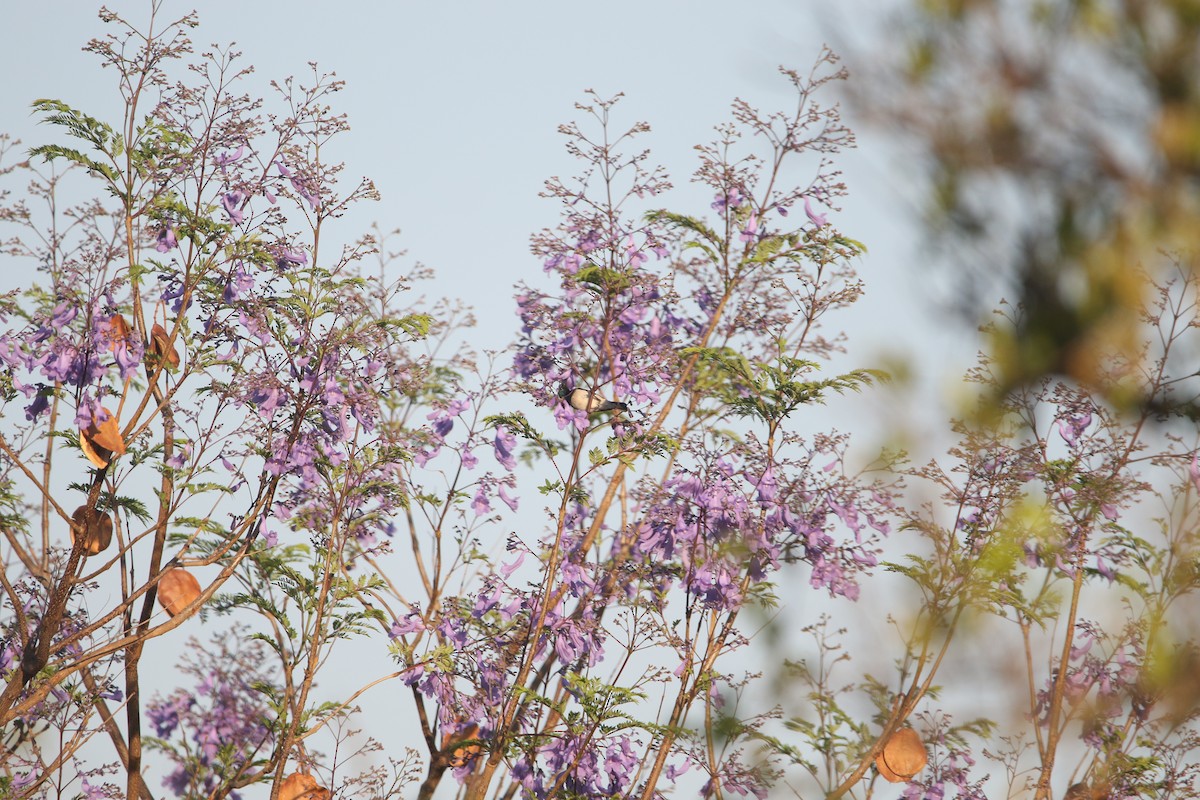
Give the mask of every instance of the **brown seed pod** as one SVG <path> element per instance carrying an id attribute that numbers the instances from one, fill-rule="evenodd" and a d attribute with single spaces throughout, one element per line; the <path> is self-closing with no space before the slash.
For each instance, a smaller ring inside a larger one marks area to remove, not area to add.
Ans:
<path id="1" fill-rule="evenodd" d="M 112 452 L 106 449 L 98 447 L 90 441 L 86 433 L 81 432 L 80 441 L 81 449 L 88 461 L 98 468 L 106 467 L 111 462 L 112 456 Z"/>
<path id="2" fill-rule="evenodd" d="M 443 737 L 442 746 L 443 753 L 454 744 L 458 744 L 449 755 L 449 767 L 456 768 L 465 766 L 481 753 L 481 745 L 476 740 L 479 733 L 479 726 L 475 723 L 471 723 L 461 730 L 456 732 L 449 732 Z"/>
<path id="3" fill-rule="evenodd" d="M 77 527 L 84 529 L 84 538 L 83 551 L 88 555 L 95 555 L 106 549 L 111 543 L 113 528 L 113 522 L 109 515 L 100 513 L 85 506 L 80 506 L 72 513 L 72 520 L 73 524 L 70 530 L 71 542 L 75 544 Z"/>
<path id="4" fill-rule="evenodd" d="M 1090 786 L 1085 782 L 1079 782 L 1070 786 L 1067 791 L 1063 796 L 1064 800 L 1106 800 L 1110 797 L 1111 789 L 1109 785 L 1105 782 L 1100 782 L 1094 786 Z"/>
<path id="5" fill-rule="evenodd" d="M 170 568 L 163 573 L 158 584 L 158 598 L 161 604 L 171 617 L 178 614 L 190 605 L 201 593 L 200 583 L 193 575 L 183 568 Z"/>
<path id="6" fill-rule="evenodd" d="M 904 782 L 909 780 L 924 768 L 927 762 L 927 755 L 924 744 L 917 733 L 912 728 L 901 728 L 892 734 L 875 760 L 875 765 L 880 774 L 889 782 Z"/>
<path id="7" fill-rule="evenodd" d="M 314 777 L 306 773 L 295 773 L 282 780 L 279 791 L 279 800 L 327 800 L 330 796 L 329 790 L 321 786 Z"/>
<path id="8" fill-rule="evenodd" d="M 115 416 L 103 409 L 108 416 L 103 422 L 97 423 L 93 421 L 87 428 L 80 431 L 80 446 L 85 455 L 92 464 L 99 468 L 107 467 L 114 455 L 123 455 L 126 451 L 126 446 L 120 432 L 119 423 Z"/>
<path id="9" fill-rule="evenodd" d="M 110 332 L 109 336 L 112 341 L 110 347 L 111 350 L 115 351 L 120 340 L 128 340 L 132 330 L 122 314 L 117 314 L 110 317 Z"/>
<path id="10" fill-rule="evenodd" d="M 162 325 L 155 323 L 151 330 L 151 351 L 171 367 L 177 367 L 180 363 L 180 357 L 176 348 L 170 345 L 170 338 L 166 330 Z"/>

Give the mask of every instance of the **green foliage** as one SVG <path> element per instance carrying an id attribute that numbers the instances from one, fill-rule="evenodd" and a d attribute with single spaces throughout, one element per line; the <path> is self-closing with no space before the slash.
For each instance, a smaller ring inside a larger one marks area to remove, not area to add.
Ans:
<path id="1" fill-rule="evenodd" d="M 34 110 L 45 115 L 43 122 L 62 127 L 72 137 L 86 142 L 98 153 L 112 160 L 124 153 L 124 139 L 114 132 L 111 126 L 75 109 L 60 101 L 43 99 L 33 102 Z M 42 156 L 48 162 L 61 158 L 83 167 L 93 174 L 105 179 L 115 194 L 120 175 L 112 164 L 100 162 L 78 150 L 58 145 L 43 145 L 30 149 L 30 156 Z"/>
<path id="2" fill-rule="evenodd" d="M 702 384 L 704 392 L 715 396 L 736 415 L 756 418 L 775 426 L 804 404 L 823 402 L 827 392 L 858 392 L 875 382 L 889 380 L 887 374 L 879 370 L 861 369 L 831 378 L 814 381 L 801 379 L 820 367 L 816 362 L 783 356 L 774 364 L 752 362 L 736 351 L 724 348 L 689 348 L 682 351 L 685 356 L 695 355 L 709 369 Z"/>
<path id="3" fill-rule="evenodd" d="M 651 211 L 646 214 L 646 220 L 651 223 L 666 225 L 695 235 L 702 241 L 694 239 L 686 241 L 684 245 L 685 249 L 693 248 L 700 249 L 706 257 L 719 264 L 722 260 L 718 254 L 724 249 L 723 238 L 718 235 L 697 218 L 660 209 Z"/>
<path id="4" fill-rule="evenodd" d="M 640 727 L 636 717 L 623 708 L 644 700 L 647 695 L 641 690 L 612 684 L 574 672 L 570 672 L 563 678 L 571 694 L 578 702 L 578 709 L 567 713 L 568 722 L 576 726 L 582 725 L 595 726 L 603 733 L 607 734 L 631 727 Z"/>
<path id="5" fill-rule="evenodd" d="M 607 296 L 616 295 L 629 289 L 632 284 L 629 276 L 620 270 L 597 265 L 589 262 L 582 266 L 574 277 L 578 282 L 601 296 Z"/>

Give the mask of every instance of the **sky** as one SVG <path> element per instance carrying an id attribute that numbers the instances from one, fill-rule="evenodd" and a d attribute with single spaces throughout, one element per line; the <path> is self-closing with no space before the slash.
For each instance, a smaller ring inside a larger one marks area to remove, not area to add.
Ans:
<path id="1" fill-rule="evenodd" d="M 270 80 L 306 75 L 310 61 L 347 83 L 335 106 L 349 115 L 351 130 L 337 146 L 349 182 L 368 175 L 383 195 L 355 221 L 403 231 L 393 244 L 438 273 L 429 295 L 462 297 L 481 320 L 475 346 L 500 349 L 516 331 L 512 286 L 519 280 L 540 280 L 541 268 L 528 249 L 529 234 L 556 223 L 557 207 L 537 196 L 548 176 L 573 174 L 557 125 L 578 117 L 573 106 L 591 88 L 603 96 L 624 92 L 617 118 L 621 124 L 647 120 L 653 129 L 644 140 L 677 187 L 664 201 L 687 213 L 705 212 L 710 199 L 690 182 L 695 144 L 707 142 L 737 96 L 769 110 L 791 102 L 788 83 L 776 72 L 780 65 L 807 70 L 825 42 L 844 55 L 850 68 L 885 26 L 884 3 L 855 0 L 834 4 L 812 0 L 753 0 L 737 7 L 711 0 L 616 0 L 595 4 L 551 2 L 339 3 L 216 0 L 202 6 L 195 45 L 234 43 L 256 70 L 246 88 L 267 94 Z M 969 330 L 948 319 L 932 299 L 940 275 L 918 245 L 918 190 L 911 160 L 887 133 L 858 128 L 859 147 L 839 159 L 851 193 L 831 220 L 870 249 L 859 265 L 868 293 L 841 321 L 851 333 L 850 366 L 875 366 L 894 357 L 911 357 L 919 385 L 903 408 L 918 415 L 931 404 L 947 403 L 928 419 L 944 419 L 953 406 L 954 386 L 976 350 Z M 117 103 L 111 74 L 80 47 L 105 29 L 92 2 L 68 0 L 52 4 L 16 3 L 5 10 L 6 23 L 0 30 L 0 55 L 14 79 L 0 82 L 0 128 L 32 146 L 48 134 L 29 113 L 33 99 L 59 98 L 100 116 Z M 108 7 L 133 22 L 148 18 L 150 0 L 119 0 Z M 194 6 L 167 0 L 159 17 L 176 19 Z"/>
<path id="2" fill-rule="evenodd" d="M 577 117 L 574 106 L 589 88 L 604 96 L 625 92 L 617 117 L 623 125 L 646 119 L 653 130 L 644 140 L 678 187 L 664 200 L 677 212 L 705 213 L 712 198 L 688 181 L 696 164 L 693 146 L 711 139 L 713 126 L 726 120 L 735 96 L 768 109 L 791 103 L 790 85 L 776 72 L 779 64 L 805 71 L 826 41 L 850 64 L 885 27 L 878 1 L 752 0 L 737 4 L 707 0 L 607 0 L 603 2 L 344 2 L 211 0 L 201 8 L 195 44 L 235 42 L 255 71 L 245 90 L 266 94 L 270 81 L 307 73 L 310 60 L 347 83 L 335 106 L 349 115 L 351 130 L 337 146 L 349 183 L 369 175 L 383 198 L 349 223 L 402 229 L 396 244 L 439 275 L 423 292 L 460 298 L 473 307 L 480 322 L 472 340 L 477 348 L 503 349 L 518 330 L 512 287 L 518 280 L 543 281 L 541 264 L 529 251 L 529 234 L 556 223 L 558 208 L 538 195 L 547 177 L 575 172 L 556 126 Z M 850 398 L 817 412 L 819 423 L 867 433 L 866 451 L 901 432 L 913 441 L 936 442 L 959 399 L 959 377 L 978 349 L 972 332 L 933 303 L 940 276 L 920 246 L 917 181 L 911 159 L 887 133 L 859 129 L 859 147 L 839 159 L 851 194 L 831 217 L 840 230 L 870 248 L 859 264 L 867 295 L 835 321 L 851 332 L 846 367 L 874 367 L 897 358 L 908 360 L 916 379 L 911 391 Z M 44 3 L 9 1 L 0 30 L 0 129 L 33 146 L 51 133 L 29 114 L 32 100 L 56 97 L 99 117 L 117 108 L 113 75 L 80 47 L 105 31 L 94 3 L 75 0 Z M 150 0 L 117 0 L 108 7 L 133 22 L 147 19 Z M 193 5 L 167 0 L 160 14 L 174 20 Z M 34 267 L 7 262 L 0 269 L 5 282 Z"/>

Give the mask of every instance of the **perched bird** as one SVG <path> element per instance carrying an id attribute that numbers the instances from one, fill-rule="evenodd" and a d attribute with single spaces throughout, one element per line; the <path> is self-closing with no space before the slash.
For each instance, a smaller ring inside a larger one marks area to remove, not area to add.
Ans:
<path id="1" fill-rule="evenodd" d="M 585 411 L 590 414 L 615 410 L 626 412 L 630 409 L 625 403 L 605 400 L 595 391 L 590 392 L 581 388 L 571 388 L 564 382 L 560 387 L 559 394 L 572 408 Z"/>

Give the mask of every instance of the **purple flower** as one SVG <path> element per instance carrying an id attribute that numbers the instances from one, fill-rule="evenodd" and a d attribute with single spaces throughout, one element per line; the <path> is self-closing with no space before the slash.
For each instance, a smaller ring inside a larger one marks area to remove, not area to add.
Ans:
<path id="1" fill-rule="evenodd" d="M 255 280 L 253 276 L 241 262 L 237 262 L 223 293 L 223 299 L 226 304 L 232 304 L 240 297 L 251 292 L 255 284 Z"/>
<path id="2" fill-rule="evenodd" d="M 497 488 L 500 499 L 514 512 L 518 510 L 518 499 L 508 494 L 504 485 L 498 485 Z"/>
<path id="3" fill-rule="evenodd" d="M 748 219 L 745 227 L 740 233 L 739 238 L 744 242 L 748 242 L 752 241 L 760 235 L 760 228 L 758 220 L 757 213 L 751 213 Z"/>
<path id="4" fill-rule="evenodd" d="M 731 208 L 735 209 L 741 205 L 745 199 L 738 188 L 732 187 L 726 193 L 718 194 L 716 199 L 710 206 L 718 211 L 724 211 Z"/>
<path id="5" fill-rule="evenodd" d="M 139 341 L 135 346 L 131 348 L 129 340 L 122 340 L 115 343 L 113 347 L 113 352 L 122 380 L 128 380 L 136 371 L 142 360 L 142 347 Z"/>
<path id="6" fill-rule="evenodd" d="M 182 448 L 166 461 L 167 466 L 174 469 L 182 469 L 189 459 L 191 455 L 191 448 L 190 444 L 185 444 Z"/>
<path id="7" fill-rule="evenodd" d="M 75 319 L 79 311 L 78 307 L 69 303 L 64 301 L 56 306 L 52 312 L 50 321 L 50 325 L 55 331 L 59 331 Z"/>
<path id="8" fill-rule="evenodd" d="M 163 779 L 163 784 L 173 791 L 177 796 L 184 796 L 188 794 L 188 790 L 191 780 L 187 770 L 181 765 L 169 775 Z"/>
<path id="9" fill-rule="evenodd" d="M 214 157 L 214 163 L 218 166 L 222 168 L 236 162 L 242 158 L 245 150 L 245 146 L 243 143 L 237 150 L 230 153 L 223 153 L 219 154 Z"/>
<path id="10" fill-rule="evenodd" d="M 13 790 L 21 789 L 34 783 L 36 777 L 32 771 L 16 774 L 9 788 Z"/>
<path id="11" fill-rule="evenodd" d="M 804 202 L 805 211 L 808 218 L 817 228 L 821 228 L 828 224 L 826 214 L 818 214 L 814 212 L 811 206 L 809 197 L 805 197 Z"/>
<path id="12" fill-rule="evenodd" d="M 232 223 L 235 225 L 241 224 L 244 219 L 244 215 L 241 209 L 247 199 L 245 193 L 239 190 L 235 190 L 224 194 L 222 198 L 222 204 Z"/>
<path id="13" fill-rule="evenodd" d="M 498 600 L 499 590 L 495 590 L 488 592 L 481 592 L 476 598 L 471 614 L 472 618 L 477 619 L 482 619 L 487 613 L 496 608 L 499 604 Z"/>
<path id="14" fill-rule="evenodd" d="M 507 580 L 523 563 L 525 556 L 525 552 L 520 552 L 517 557 L 516 560 L 510 563 L 501 565 L 500 570 L 501 577 Z"/>
<path id="15" fill-rule="evenodd" d="M 640 267 L 649 258 L 636 245 L 633 235 L 631 233 L 627 238 L 625 245 L 626 254 L 630 267 L 636 269 Z"/>
<path id="16" fill-rule="evenodd" d="M 604 764 L 604 770 L 609 779 L 608 793 L 614 795 L 622 793 L 638 761 L 637 756 L 627 737 L 621 737 L 619 741 L 608 748 Z"/>
<path id="17" fill-rule="evenodd" d="M 180 722 L 180 717 L 188 711 L 195 703 L 195 699 L 180 690 L 168 701 L 156 703 L 152 702 L 147 708 L 147 717 L 155 728 L 157 736 L 164 738 L 170 736 Z"/>
<path id="18" fill-rule="evenodd" d="M 297 177 L 291 178 L 291 184 L 297 192 L 310 206 L 313 210 L 317 210 L 320 205 L 320 198 L 308 189 L 306 182 Z"/>
<path id="19" fill-rule="evenodd" d="M 307 255 L 303 250 L 292 248 L 281 248 L 277 253 L 275 259 L 276 266 L 280 269 L 285 270 L 291 267 L 305 265 L 307 262 Z"/>
<path id="20" fill-rule="evenodd" d="M 776 501 L 778 494 L 776 482 L 772 470 L 769 466 L 763 473 L 757 485 L 757 500 L 760 505 L 764 507 L 769 507 Z"/>
<path id="21" fill-rule="evenodd" d="M 393 639 L 414 632 L 426 630 L 426 626 L 420 614 L 415 609 L 400 620 L 394 622 L 390 628 L 388 634 L 389 638 Z"/>
<path id="22" fill-rule="evenodd" d="M 1057 424 L 1060 434 L 1069 447 L 1075 447 L 1079 438 L 1092 422 L 1092 416 L 1090 412 L 1082 414 L 1070 414 L 1064 419 L 1060 419 Z"/>
<path id="23" fill-rule="evenodd" d="M 84 354 L 75 346 L 67 343 L 62 339 L 57 339 L 50 353 L 45 353 L 36 363 L 41 366 L 42 373 L 53 381 L 76 385 L 89 385 L 100 369 L 99 355 L 94 349 Z"/>
<path id="24" fill-rule="evenodd" d="M 497 427 L 494 447 L 496 460 L 509 471 L 514 470 L 516 465 L 513 453 L 516 443 L 516 438 L 507 428 L 501 426 Z"/>
<path id="25" fill-rule="evenodd" d="M 401 681 L 407 686 L 411 687 L 417 683 L 424 676 L 425 670 L 424 664 L 415 664 L 401 674 Z"/>
<path id="26" fill-rule="evenodd" d="M 166 279 L 166 286 L 162 289 L 160 297 L 163 302 L 172 300 L 176 301 L 171 306 L 173 312 L 177 313 L 181 310 L 184 291 L 183 283 L 176 278 Z M 191 301 L 189 299 L 189 306 Z"/>
<path id="27" fill-rule="evenodd" d="M 160 229 L 157 235 L 155 248 L 158 253 L 166 253 L 178 246 L 176 235 L 173 226 L 168 225 Z"/>
<path id="28" fill-rule="evenodd" d="M 944 796 L 944 786 L 940 783 L 935 783 L 927 787 L 919 783 L 911 782 L 901 796 L 906 800 L 941 800 Z"/>
<path id="29" fill-rule="evenodd" d="M 665 773 L 670 781 L 676 781 L 678 777 L 688 772 L 691 766 L 691 762 L 686 761 L 681 765 L 668 764 L 666 768 Z"/>
<path id="30" fill-rule="evenodd" d="M 560 430 L 564 429 L 573 424 L 580 431 L 586 431 L 589 425 L 586 411 L 574 409 L 564 402 L 555 403 L 554 416 Z"/>
<path id="31" fill-rule="evenodd" d="M 436 436 L 443 439 L 448 435 L 453 428 L 454 422 L 452 417 L 440 411 L 436 411 L 429 414 L 427 418 L 433 421 L 433 428 Z"/>
<path id="32" fill-rule="evenodd" d="M 264 419 L 272 417 L 274 413 L 287 399 L 285 392 L 278 386 L 257 388 L 248 395 L 248 400 L 259 407 L 260 413 Z"/>
<path id="33" fill-rule="evenodd" d="M 39 384 L 37 393 L 34 398 L 33 402 L 25 408 L 25 415 L 27 420 L 33 421 L 48 408 L 50 392 L 43 384 Z"/>
<path id="34" fill-rule="evenodd" d="M 477 515 L 482 516 L 486 514 L 490 511 L 490 504 L 482 485 L 478 490 L 471 505 L 472 508 Z"/>
<path id="35" fill-rule="evenodd" d="M 872 553 L 865 551 L 860 551 L 856 550 L 852 552 L 852 559 L 858 564 L 865 567 L 875 567 L 878 563 L 878 558 Z"/>
<path id="36" fill-rule="evenodd" d="M 423 449 L 418 451 L 413 454 L 413 458 L 414 462 L 417 466 L 422 468 L 440 452 L 440 445 L 431 449 Z"/>

